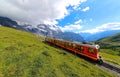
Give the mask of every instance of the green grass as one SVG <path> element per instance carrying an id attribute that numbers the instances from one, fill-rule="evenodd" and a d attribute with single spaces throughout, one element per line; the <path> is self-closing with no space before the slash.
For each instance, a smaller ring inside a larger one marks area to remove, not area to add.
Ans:
<path id="1" fill-rule="evenodd" d="M 39 37 L 40 39 L 34 35 L 26 32 L 24 32 L 17 30 L 0 26 L 0 77 L 116 77 L 110 73 L 100 69 L 88 62 L 83 59 L 81 59 L 72 54 L 69 53 L 63 50 L 57 49 L 48 45 L 45 44 L 40 41 L 41 38 Z"/>
<path id="2" fill-rule="evenodd" d="M 114 51 L 110 49 L 101 49 L 100 55 L 101 53 L 103 60 L 113 63 L 120 66 L 120 52 Z"/>

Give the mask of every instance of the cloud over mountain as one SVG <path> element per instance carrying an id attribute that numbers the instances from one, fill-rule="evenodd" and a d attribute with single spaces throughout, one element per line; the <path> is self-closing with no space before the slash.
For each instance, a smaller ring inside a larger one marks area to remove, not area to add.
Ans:
<path id="1" fill-rule="evenodd" d="M 80 25 L 83 21 L 80 19 L 79 20 L 75 22 L 72 24 L 67 25 L 63 27 L 60 27 L 62 31 L 70 31 L 77 32 L 81 30 L 82 28 L 82 26 Z"/>
<path id="2" fill-rule="evenodd" d="M 63 19 L 65 16 L 69 15 L 70 12 L 69 11 L 67 8 L 67 7 L 72 6 L 73 8 L 73 9 L 77 7 L 82 3 L 86 1 L 87 0 L 0 0 L 0 16 L 8 17 L 19 22 L 20 23 L 25 23 L 36 24 L 34 25 L 41 23 L 56 24 L 57 24 L 57 23 L 56 19 L 57 20 Z"/>
<path id="3" fill-rule="evenodd" d="M 81 31 L 83 32 L 90 33 L 94 33 L 106 31 L 113 30 L 120 30 L 120 22 L 114 22 L 112 23 L 107 23 L 97 27 L 93 29 L 89 30 Z"/>

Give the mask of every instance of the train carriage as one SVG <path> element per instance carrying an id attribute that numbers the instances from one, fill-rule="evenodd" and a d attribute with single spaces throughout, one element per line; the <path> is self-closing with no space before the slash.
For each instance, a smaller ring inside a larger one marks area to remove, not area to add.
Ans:
<path id="1" fill-rule="evenodd" d="M 92 45 L 79 43 L 69 42 L 71 41 L 66 41 L 59 39 L 45 38 L 45 41 L 60 47 L 71 51 L 84 56 L 89 58 L 95 61 L 98 61 L 100 65 L 101 64 L 103 63 L 103 62 L 99 53 L 99 47 L 100 49 L 99 45 Z"/>

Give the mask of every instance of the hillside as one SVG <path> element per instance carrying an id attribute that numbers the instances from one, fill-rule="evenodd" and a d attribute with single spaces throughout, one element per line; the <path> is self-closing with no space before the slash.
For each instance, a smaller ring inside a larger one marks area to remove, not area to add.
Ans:
<path id="1" fill-rule="evenodd" d="M 97 41 L 98 42 L 95 42 L 100 44 L 102 48 L 112 48 L 113 49 L 120 48 L 120 33 L 119 33 L 115 34 L 115 35 L 104 38 Z M 105 45 L 105 46 L 104 47 L 104 45 Z"/>
<path id="2" fill-rule="evenodd" d="M 105 60 L 111 62 L 115 64 L 120 65 L 120 33 L 118 33 L 112 36 L 101 39 L 95 42 L 100 45 L 101 49 L 101 53 L 104 59 Z"/>
<path id="3" fill-rule="evenodd" d="M 97 68 L 98 67 L 94 66 L 88 62 L 83 59 L 81 59 L 72 54 L 69 53 L 59 49 L 52 47 L 41 42 L 40 39 L 33 35 L 29 33 L 13 29 L 5 27 L 0 26 L 0 77 L 116 77 L 112 75 L 112 74 Z"/>
<path id="4" fill-rule="evenodd" d="M 120 33 L 118 33 L 114 35 L 106 38 L 101 39 L 98 41 L 105 42 L 109 42 L 116 43 L 120 42 Z"/>

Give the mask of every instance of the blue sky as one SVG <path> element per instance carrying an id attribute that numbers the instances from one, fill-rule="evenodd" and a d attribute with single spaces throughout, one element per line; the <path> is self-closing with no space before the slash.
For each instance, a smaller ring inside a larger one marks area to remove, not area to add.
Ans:
<path id="1" fill-rule="evenodd" d="M 119 21 L 120 23 L 120 0 L 89 0 L 83 3 L 78 7 L 81 9 L 77 10 L 71 9 L 71 7 L 70 7 L 67 9 L 72 10 L 68 16 L 67 16 L 63 19 L 58 21 L 58 25 L 63 27 L 64 28 L 66 26 L 75 25 L 74 23 L 79 20 L 83 21 L 79 23 L 79 26 L 81 26 L 81 29 L 75 30 L 77 29 L 73 30 L 65 29 L 65 31 L 69 31 L 78 32 L 82 31 L 96 29 L 94 28 L 99 27 L 103 25 L 108 24 L 110 25 L 110 23 L 113 25 L 117 23 L 117 26 Z M 89 9 L 85 11 L 82 10 L 86 8 L 89 7 Z M 120 26 L 117 27 L 120 28 Z M 109 25 L 108 27 L 110 27 Z"/>
<path id="2" fill-rule="evenodd" d="M 44 24 L 55 25 L 59 27 L 63 31 L 70 31 L 78 33 L 82 32 L 95 33 L 104 31 L 109 30 L 120 30 L 120 0 L 0 0 L 0 16 L 7 17 L 18 22 L 20 25 L 23 24 L 29 24 L 35 27 L 39 24 Z"/>

